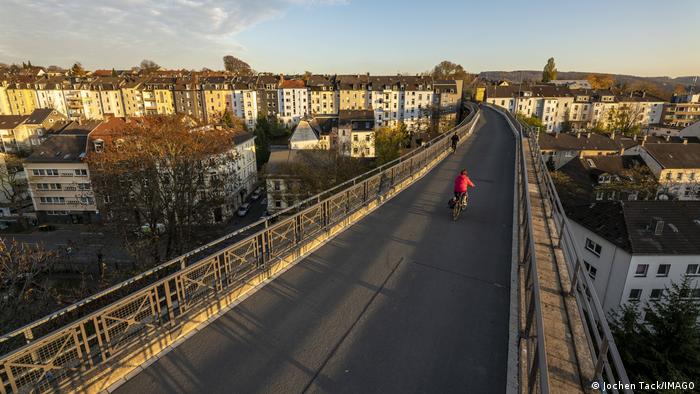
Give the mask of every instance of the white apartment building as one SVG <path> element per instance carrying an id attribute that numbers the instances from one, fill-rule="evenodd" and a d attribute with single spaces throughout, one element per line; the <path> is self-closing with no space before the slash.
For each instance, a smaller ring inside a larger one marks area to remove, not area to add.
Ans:
<path id="1" fill-rule="evenodd" d="M 308 91 L 303 80 L 283 80 L 280 82 L 278 107 L 279 109 L 279 116 L 283 123 L 288 127 L 293 127 L 298 123 L 300 119 L 310 114 L 309 101 L 309 96 Z"/>
<path id="2" fill-rule="evenodd" d="M 606 126 L 612 113 L 623 106 L 629 107 L 637 117 L 637 122 L 643 126 L 661 123 L 664 105 L 662 100 L 643 93 L 626 96 L 620 96 L 605 90 L 571 89 L 566 86 L 538 85 L 529 86 L 525 85 L 510 85 L 508 86 L 491 86 L 486 89 L 486 102 L 499 106 L 515 114 L 521 114 L 527 117 L 535 117 L 541 120 L 547 132 L 558 132 L 562 130 L 565 123 L 569 122 L 572 129 L 582 129 L 592 127 L 596 125 Z"/>
<path id="3" fill-rule="evenodd" d="M 696 278 L 700 276 L 700 201 L 618 201 L 568 208 L 568 214 L 581 252 L 584 266 L 593 282 L 604 310 L 611 311 L 628 302 L 645 302 L 659 298 L 664 290 L 670 287 L 672 283 L 679 283 L 685 275 L 692 277 L 694 286 L 700 286 Z M 696 288 L 688 297 L 700 300 L 700 288 Z"/>
<path id="4" fill-rule="evenodd" d="M 53 79 L 37 82 L 36 86 L 37 100 L 37 108 L 51 108 L 68 117 L 68 113 L 64 93 L 61 84 L 61 79 L 57 78 Z"/>
<path id="5" fill-rule="evenodd" d="M 245 122 L 246 126 L 251 130 L 255 128 L 256 123 L 258 116 L 258 108 L 257 91 L 241 84 L 235 84 L 231 92 L 230 97 L 227 103 L 229 106 L 228 110 L 234 115 Z"/>
<path id="6" fill-rule="evenodd" d="M 100 123 L 94 122 L 84 125 L 72 124 L 68 126 L 58 134 L 49 137 L 26 159 L 24 167 L 27 178 L 30 194 L 37 217 L 40 221 L 78 223 L 89 223 L 97 220 L 97 208 L 94 194 L 90 180 L 90 171 L 85 160 L 89 132 Z"/>
<path id="7" fill-rule="evenodd" d="M 364 157 L 368 158 L 376 156 L 375 149 L 375 117 L 376 111 L 368 110 L 340 110 L 337 131 L 337 146 L 341 155 L 356 157 Z"/>

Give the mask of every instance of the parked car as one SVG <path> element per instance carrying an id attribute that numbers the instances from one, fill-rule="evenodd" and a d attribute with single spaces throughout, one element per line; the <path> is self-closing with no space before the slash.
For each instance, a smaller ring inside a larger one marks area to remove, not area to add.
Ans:
<path id="1" fill-rule="evenodd" d="M 237 212 L 237 216 L 242 217 L 246 216 L 248 213 L 250 209 L 250 204 L 248 203 L 243 203 L 239 208 Z"/>
<path id="2" fill-rule="evenodd" d="M 259 186 L 250 196 L 251 200 L 256 201 L 262 196 L 262 190 Z"/>
<path id="3" fill-rule="evenodd" d="M 151 224 L 146 224 L 142 226 L 141 225 L 140 230 L 137 234 L 138 236 L 147 235 L 153 233 L 152 229 L 150 225 Z M 155 234 L 159 235 L 165 233 L 166 229 L 164 224 L 162 223 L 157 223 L 155 227 Z"/>
<path id="4" fill-rule="evenodd" d="M 38 226 L 38 230 L 41 231 L 47 232 L 56 230 L 56 227 L 53 225 L 47 224 L 42 225 Z"/>

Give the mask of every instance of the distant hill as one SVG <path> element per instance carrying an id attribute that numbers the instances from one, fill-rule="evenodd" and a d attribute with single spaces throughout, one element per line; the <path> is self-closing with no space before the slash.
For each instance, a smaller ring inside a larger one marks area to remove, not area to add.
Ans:
<path id="1" fill-rule="evenodd" d="M 654 90 L 659 90 L 655 93 L 665 96 L 664 98 L 670 97 L 677 85 L 688 86 L 695 85 L 694 91 L 700 91 L 700 76 L 685 76 L 673 78 L 667 77 L 645 77 L 619 74 L 604 74 L 613 76 L 616 84 L 630 86 L 648 86 Z M 528 81 L 540 81 L 542 76 L 542 71 L 528 70 L 518 70 L 514 71 L 486 71 L 479 74 L 480 79 L 491 80 L 505 80 L 513 82 Z M 605 73 L 579 72 L 563 72 L 559 71 L 557 79 L 584 79 L 591 74 L 603 74 Z"/>

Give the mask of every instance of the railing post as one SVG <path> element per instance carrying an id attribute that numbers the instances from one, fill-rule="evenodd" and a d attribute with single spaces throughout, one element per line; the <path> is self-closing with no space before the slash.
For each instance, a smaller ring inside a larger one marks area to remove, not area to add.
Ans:
<path id="1" fill-rule="evenodd" d="M 581 268 L 581 261 L 582 260 L 577 257 L 576 259 L 576 263 L 574 269 L 572 281 L 570 290 L 568 294 L 570 295 L 574 295 L 576 288 L 576 287 L 578 280 L 579 271 Z"/>
<path id="2" fill-rule="evenodd" d="M 605 360 L 607 357 L 609 347 L 608 338 L 604 336 L 602 345 L 599 353 L 594 372 L 594 378 L 601 376 Z"/>

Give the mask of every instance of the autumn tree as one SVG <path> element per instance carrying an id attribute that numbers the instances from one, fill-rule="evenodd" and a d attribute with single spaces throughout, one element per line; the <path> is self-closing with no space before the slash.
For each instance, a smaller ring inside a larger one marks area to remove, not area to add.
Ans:
<path id="1" fill-rule="evenodd" d="M 140 62 L 140 63 L 139 67 L 141 71 L 146 73 L 150 73 L 159 69 L 160 67 L 157 63 L 151 60 L 145 59 Z"/>
<path id="2" fill-rule="evenodd" d="M 87 73 L 80 62 L 75 62 L 72 66 L 70 70 L 70 75 L 75 76 L 85 76 Z"/>
<path id="3" fill-rule="evenodd" d="M 6 332 L 15 327 L 25 323 L 29 320 L 39 317 L 37 313 L 45 312 L 47 304 L 52 304 L 52 296 L 46 279 L 41 277 L 49 272 L 59 257 L 55 251 L 48 251 L 36 244 L 31 245 L 0 237 L 0 331 Z"/>
<path id="4" fill-rule="evenodd" d="M 234 201 L 233 188 L 237 181 L 233 136 L 240 130 L 223 128 L 203 127 L 193 128 L 187 117 L 176 116 L 152 117 L 131 121 L 116 135 L 103 139 L 101 151 L 92 153 L 87 157 L 92 169 L 94 189 L 104 202 L 101 210 L 107 214 L 109 222 L 126 241 L 138 262 L 149 256 L 152 264 L 181 253 L 194 246 L 196 231 L 212 223 Z"/>
<path id="5" fill-rule="evenodd" d="M 223 57 L 224 67 L 226 71 L 234 74 L 238 76 L 244 76 L 253 75 L 254 73 L 250 65 L 242 60 L 235 57 L 231 55 L 227 55 Z"/>
<path id="6" fill-rule="evenodd" d="M 686 93 L 686 88 L 684 85 L 680 84 L 676 84 L 674 87 L 674 92 L 672 92 L 676 95 L 681 95 Z"/>
<path id="7" fill-rule="evenodd" d="M 26 178 L 24 172 L 22 160 L 17 156 L 9 154 L 0 154 L 0 195 L 2 195 L 12 211 L 18 214 L 22 219 L 22 204 L 26 201 L 28 188 Z"/>
<path id="8" fill-rule="evenodd" d="M 542 82 L 547 83 L 553 81 L 557 79 L 557 71 L 555 63 L 554 58 L 549 58 L 546 65 L 545 65 L 542 76 Z"/>
<path id="9" fill-rule="evenodd" d="M 405 124 L 401 123 L 394 127 L 383 127 L 375 130 L 375 150 L 377 158 L 377 164 L 380 165 L 390 162 L 400 157 L 403 148 L 406 144 L 409 138 L 409 133 Z"/>
<path id="10" fill-rule="evenodd" d="M 586 79 L 589 83 L 593 89 L 608 89 L 613 86 L 614 82 L 613 76 L 608 74 L 589 74 Z"/>
<path id="11" fill-rule="evenodd" d="M 260 116 L 257 120 L 254 132 L 256 139 L 256 160 L 257 158 L 259 168 L 269 160 L 270 152 L 270 145 L 275 141 L 287 140 L 290 135 L 290 130 L 283 125 L 276 117 L 269 116 Z"/>

